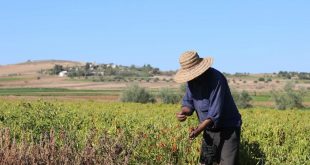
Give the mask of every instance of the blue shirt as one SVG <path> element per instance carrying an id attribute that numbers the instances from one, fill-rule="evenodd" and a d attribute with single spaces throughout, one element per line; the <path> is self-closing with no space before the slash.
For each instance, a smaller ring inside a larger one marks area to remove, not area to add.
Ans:
<path id="1" fill-rule="evenodd" d="M 213 68 L 210 68 L 202 74 L 196 78 L 188 82 L 186 86 L 186 92 L 183 98 L 182 102 L 182 106 L 185 106 L 191 109 L 192 112 L 195 111 L 198 117 L 200 122 L 210 118 L 214 124 L 206 129 L 213 129 L 233 127 L 241 127 L 241 116 L 234 101 L 229 88 L 227 81 L 225 77 L 222 73 L 217 70 Z"/>

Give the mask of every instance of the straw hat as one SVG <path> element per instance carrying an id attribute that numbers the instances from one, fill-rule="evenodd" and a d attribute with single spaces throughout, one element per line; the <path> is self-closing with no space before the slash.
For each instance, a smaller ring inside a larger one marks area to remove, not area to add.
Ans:
<path id="1" fill-rule="evenodd" d="M 211 57 L 204 58 L 200 58 L 197 52 L 195 51 L 186 51 L 180 56 L 179 60 L 180 66 L 181 64 L 181 69 L 179 69 L 174 77 L 174 80 L 178 83 L 182 83 L 187 82 L 197 77 L 203 73 L 209 68 L 210 68 L 213 62 L 213 58 Z"/>

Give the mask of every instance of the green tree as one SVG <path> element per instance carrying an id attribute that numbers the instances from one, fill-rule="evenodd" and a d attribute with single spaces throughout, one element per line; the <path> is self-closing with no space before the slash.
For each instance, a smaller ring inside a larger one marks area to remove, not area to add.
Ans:
<path id="1" fill-rule="evenodd" d="M 63 72 L 63 66 L 61 65 L 56 64 L 56 66 L 55 64 L 52 70 L 52 73 L 56 75 L 60 73 L 62 70 Z"/>
<path id="2" fill-rule="evenodd" d="M 168 88 L 163 88 L 160 90 L 158 95 L 162 102 L 166 104 L 175 104 L 180 102 L 181 96 L 180 94 L 176 92 L 172 89 Z"/>
<path id="3" fill-rule="evenodd" d="M 234 99 L 235 102 L 238 108 L 248 108 L 252 107 L 251 103 L 250 103 L 252 99 L 252 98 L 248 92 L 244 90 L 240 92 L 234 91 L 232 92 Z"/>
<path id="4" fill-rule="evenodd" d="M 156 102 L 155 97 L 148 91 L 144 88 L 139 86 L 136 84 L 131 84 L 133 85 L 129 85 L 126 90 L 124 90 L 121 97 L 121 101 L 124 102 L 132 102 L 143 103 L 147 103 L 151 102 L 152 103 Z"/>
<path id="5" fill-rule="evenodd" d="M 301 89 L 297 90 L 294 90 L 295 86 L 292 82 L 288 82 L 283 88 L 282 90 L 277 91 L 273 90 L 272 92 L 272 96 L 274 100 L 275 104 L 275 108 L 281 110 L 288 109 L 286 108 L 292 109 L 296 108 L 299 109 L 304 107 L 303 104 L 303 98 L 305 95 L 305 90 Z"/>

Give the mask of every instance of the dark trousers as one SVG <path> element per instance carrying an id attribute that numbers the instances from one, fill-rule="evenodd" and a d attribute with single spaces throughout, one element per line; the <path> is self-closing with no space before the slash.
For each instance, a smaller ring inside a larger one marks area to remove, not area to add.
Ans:
<path id="1" fill-rule="evenodd" d="M 212 165 L 213 163 L 217 163 L 221 165 L 237 165 L 238 163 L 238 157 L 240 142 L 240 128 L 238 127 L 236 128 L 225 128 L 218 130 L 214 130 L 212 131 L 208 130 L 204 131 L 201 149 L 200 160 L 200 164 Z"/>

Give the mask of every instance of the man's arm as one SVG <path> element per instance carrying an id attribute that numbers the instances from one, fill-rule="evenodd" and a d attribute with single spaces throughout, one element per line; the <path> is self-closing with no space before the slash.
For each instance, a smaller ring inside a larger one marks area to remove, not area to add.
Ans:
<path id="1" fill-rule="evenodd" d="M 199 124 L 197 128 L 192 131 L 191 132 L 189 138 L 192 140 L 199 135 L 202 131 L 206 129 L 207 126 L 212 125 L 212 121 L 211 119 L 207 119 L 205 120 L 201 123 Z"/>
<path id="2" fill-rule="evenodd" d="M 194 107 L 192 95 L 188 87 L 188 85 L 186 85 L 186 91 L 184 96 L 182 100 L 182 107 L 180 112 L 176 113 L 176 116 L 179 121 L 184 121 L 188 118 L 186 117 L 192 115 L 194 111 Z"/>
<path id="3" fill-rule="evenodd" d="M 187 116 L 191 116 L 192 115 L 194 111 L 189 108 L 190 107 L 184 106 L 181 108 L 182 115 L 183 114 Z"/>

